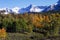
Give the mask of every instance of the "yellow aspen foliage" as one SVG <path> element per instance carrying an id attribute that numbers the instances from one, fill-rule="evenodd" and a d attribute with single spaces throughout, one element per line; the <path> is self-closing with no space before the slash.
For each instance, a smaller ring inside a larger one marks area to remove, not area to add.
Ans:
<path id="1" fill-rule="evenodd" d="M 42 16 L 40 16 L 34 15 L 32 18 L 32 22 L 35 27 L 39 27 L 39 28 L 43 26 L 41 23 L 42 21 L 43 23 L 43 19 Z"/>
<path id="2" fill-rule="evenodd" d="M 50 17 L 46 15 L 45 17 L 44 15 L 44 21 L 49 22 L 50 22 L 49 18 Z"/>
<path id="3" fill-rule="evenodd" d="M 5 38 L 6 36 L 6 31 L 3 27 L 1 30 L 0 28 L 0 37 Z"/>
<path id="4" fill-rule="evenodd" d="M 43 18 L 42 17 L 34 16 L 32 19 L 34 23 L 38 22 L 42 22 L 43 20 Z"/>
<path id="5" fill-rule="evenodd" d="M 38 28 L 44 27 L 43 26 L 43 24 L 39 23 L 37 23 L 34 25 Z"/>
<path id="6" fill-rule="evenodd" d="M 41 15 L 39 18 L 40 22 L 44 21 L 43 20 L 43 17 Z"/>

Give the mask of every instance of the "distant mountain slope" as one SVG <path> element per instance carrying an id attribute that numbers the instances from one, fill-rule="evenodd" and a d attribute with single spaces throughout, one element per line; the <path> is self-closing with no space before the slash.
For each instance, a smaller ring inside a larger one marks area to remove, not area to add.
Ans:
<path id="1" fill-rule="evenodd" d="M 59 11 L 60 9 L 60 0 L 55 4 L 54 4 L 47 6 L 38 6 L 32 5 L 32 4 L 27 7 L 23 8 L 16 7 L 11 9 L 7 8 L 1 8 L 0 11 L 3 10 L 5 10 L 5 12 L 14 13 L 18 14 L 28 12 L 42 12 L 53 11 L 51 10 L 55 11 Z"/>
<path id="2" fill-rule="evenodd" d="M 25 8 L 21 8 L 19 11 L 20 13 L 29 12 L 31 7 L 33 6 L 31 5 Z"/>
<path id="3" fill-rule="evenodd" d="M 60 0 L 55 4 L 53 4 L 47 7 L 47 8 L 42 11 L 42 12 L 53 11 L 51 10 L 55 11 L 59 11 L 60 9 Z"/>
<path id="4" fill-rule="evenodd" d="M 20 13 L 29 12 L 40 12 L 48 6 L 39 6 L 29 5 L 28 7 L 20 9 L 19 11 Z"/>
<path id="5" fill-rule="evenodd" d="M 19 7 L 15 7 L 11 9 L 13 10 L 12 11 L 15 13 L 19 13 L 20 8 Z"/>

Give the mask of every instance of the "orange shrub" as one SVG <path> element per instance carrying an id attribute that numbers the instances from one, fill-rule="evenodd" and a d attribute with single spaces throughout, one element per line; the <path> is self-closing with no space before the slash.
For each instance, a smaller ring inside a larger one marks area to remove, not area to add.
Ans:
<path id="1" fill-rule="evenodd" d="M 1 30 L 0 28 L 0 37 L 5 38 L 6 36 L 6 31 L 3 27 Z"/>

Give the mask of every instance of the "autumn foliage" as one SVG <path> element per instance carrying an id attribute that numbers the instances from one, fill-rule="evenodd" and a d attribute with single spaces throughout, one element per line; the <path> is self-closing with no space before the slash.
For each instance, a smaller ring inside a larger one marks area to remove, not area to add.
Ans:
<path id="1" fill-rule="evenodd" d="M 7 14 L 8 15 L 0 14 L 0 27 L 2 27 L 2 29 L 0 29 L 0 35 L 2 35 L 3 34 L 5 38 L 6 35 L 5 34 L 6 34 L 6 31 L 8 32 L 19 32 L 19 33 L 34 32 L 33 30 L 37 31 L 38 32 L 40 33 L 43 32 L 45 34 L 45 33 L 47 34 L 48 33 L 52 35 L 53 34 L 55 35 L 60 32 L 58 31 L 60 27 L 60 13 L 58 12 L 56 13 L 49 12 L 49 13 L 24 13 L 24 14 Z M 6 28 L 6 30 L 4 28 Z M 56 29 L 57 28 L 57 29 Z M 2 34 L 1 33 L 2 33 Z M 54 34 L 55 33 L 55 34 Z"/>
<path id="2" fill-rule="evenodd" d="M 0 37 L 5 38 L 6 36 L 6 31 L 3 27 L 1 30 L 0 28 Z"/>

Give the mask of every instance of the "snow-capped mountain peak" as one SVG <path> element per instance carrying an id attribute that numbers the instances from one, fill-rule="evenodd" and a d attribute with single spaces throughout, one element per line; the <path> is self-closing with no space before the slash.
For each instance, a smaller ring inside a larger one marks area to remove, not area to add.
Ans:
<path id="1" fill-rule="evenodd" d="M 8 12 L 12 13 L 13 12 L 18 14 L 19 13 L 31 12 L 40 12 L 46 8 L 46 6 L 40 6 L 32 5 L 27 6 L 29 7 L 22 8 L 20 9 L 19 7 L 15 7 L 11 9 L 7 8 L 3 8 L 2 10 L 6 10 L 4 11 Z"/>
<path id="2" fill-rule="evenodd" d="M 30 10 L 30 12 L 40 12 L 44 9 L 42 9 L 36 6 L 32 6 Z"/>
<path id="3" fill-rule="evenodd" d="M 52 11 L 52 10 L 55 11 L 59 11 L 60 9 L 60 0 L 58 2 L 49 6 L 45 9 L 44 8 L 43 12 Z"/>
<path id="4" fill-rule="evenodd" d="M 25 8 L 21 8 L 19 11 L 20 13 L 31 12 L 41 12 L 44 8 L 45 10 L 46 6 L 42 7 L 44 6 L 39 6 L 33 5 L 29 5 L 29 6 Z"/>
<path id="5" fill-rule="evenodd" d="M 8 8 L 0 8 L 0 11 L 6 10 L 4 11 L 8 12 L 12 12 L 12 10 Z"/>
<path id="6" fill-rule="evenodd" d="M 12 12 L 17 14 L 21 13 L 30 12 L 45 12 L 55 10 L 53 11 L 60 10 L 60 0 L 56 3 L 48 6 L 38 6 L 30 4 L 29 6 L 23 8 L 15 7 L 11 9 L 7 8 L 0 8 L 0 12 L 2 10 L 3 11 L 4 9 L 6 13 L 7 12 L 12 13 Z"/>
<path id="7" fill-rule="evenodd" d="M 19 7 L 15 7 L 11 9 L 13 10 L 12 11 L 16 13 L 20 13 L 18 11 L 21 9 Z"/>

